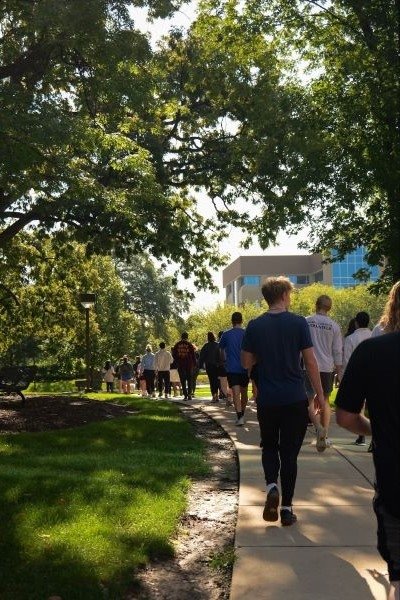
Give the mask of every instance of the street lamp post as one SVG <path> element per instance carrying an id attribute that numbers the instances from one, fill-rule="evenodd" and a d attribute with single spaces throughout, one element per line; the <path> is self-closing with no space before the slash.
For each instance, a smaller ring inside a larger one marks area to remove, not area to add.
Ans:
<path id="1" fill-rule="evenodd" d="M 85 310 L 85 317 L 86 323 L 85 336 L 86 358 L 86 392 L 91 391 L 92 386 L 91 367 L 90 337 L 90 330 L 89 326 L 90 320 L 90 310 L 94 305 L 96 301 L 96 294 L 90 293 L 80 293 L 80 300 L 81 304 Z"/>

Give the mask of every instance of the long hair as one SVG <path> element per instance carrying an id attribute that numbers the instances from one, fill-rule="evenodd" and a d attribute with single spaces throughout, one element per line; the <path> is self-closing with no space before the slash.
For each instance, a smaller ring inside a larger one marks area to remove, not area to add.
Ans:
<path id="1" fill-rule="evenodd" d="M 384 308 L 383 313 L 379 322 L 385 333 L 400 331 L 400 281 L 397 281 L 392 288 L 389 293 L 388 299 Z"/>

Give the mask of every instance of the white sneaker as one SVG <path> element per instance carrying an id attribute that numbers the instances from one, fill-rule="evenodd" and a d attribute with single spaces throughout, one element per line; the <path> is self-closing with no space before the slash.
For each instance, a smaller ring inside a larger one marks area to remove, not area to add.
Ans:
<path id="1" fill-rule="evenodd" d="M 153 399 L 154 398 L 156 398 L 156 394 L 154 391 L 152 394 Z"/>
<path id="2" fill-rule="evenodd" d="M 244 418 L 243 416 L 239 418 L 238 418 L 236 422 L 236 425 L 239 426 L 243 426 L 244 424 Z"/>
<path id="3" fill-rule="evenodd" d="M 331 439 L 327 438 L 325 439 L 326 447 L 328 448 L 332 447 L 333 443 Z"/>

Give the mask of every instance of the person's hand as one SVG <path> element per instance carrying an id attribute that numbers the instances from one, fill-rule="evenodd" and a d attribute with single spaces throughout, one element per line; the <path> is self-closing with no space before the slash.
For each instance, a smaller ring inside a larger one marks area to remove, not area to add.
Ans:
<path id="1" fill-rule="evenodd" d="M 315 414 L 319 414 L 324 407 L 325 401 L 324 395 L 322 394 L 315 394 L 313 401 L 314 401 L 314 406 Z"/>

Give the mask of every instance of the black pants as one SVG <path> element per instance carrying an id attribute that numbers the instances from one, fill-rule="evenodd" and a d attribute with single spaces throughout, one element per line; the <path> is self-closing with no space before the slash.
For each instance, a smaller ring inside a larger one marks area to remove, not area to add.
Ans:
<path id="1" fill-rule="evenodd" d="M 308 401 L 293 404 L 280 406 L 264 406 L 259 402 L 257 406 L 257 413 L 260 429 L 262 445 L 262 462 L 267 485 L 273 483 L 277 483 L 280 474 L 283 506 L 291 506 L 297 477 L 297 458 L 306 432 L 308 420 Z"/>
<path id="2" fill-rule="evenodd" d="M 193 381 L 193 369 L 183 368 L 178 368 L 178 371 L 184 398 L 192 397 Z"/>
<path id="3" fill-rule="evenodd" d="M 212 395 L 217 394 L 219 390 L 219 386 L 218 369 L 217 365 L 210 364 L 206 364 L 206 372 L 209 380 L 211 392 Z"/>
<path id="4" fill-rule="evenodd" d="M 170 393 L 170 374 L 169 370 L 167 371 L 158 371 L 158 390 L 159 394 L 161 394 L 164 388 L 164 393 L 165 395 Z"/>
<path id="5" fill-rule="evenodd" d="M 143 373 L 146 383 L 146 389 L 147 393 L 151 395 L 155 390 L 155 371 L 153 370 L 144 369 Z"/>
<path id="6" fill-rule="evenodd" d="M 108 392 L 113 392 L 114 390 L 114 382 L 106 382 L 107 393 Z"/>

